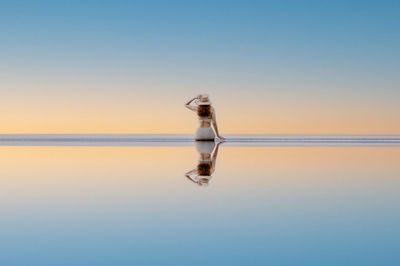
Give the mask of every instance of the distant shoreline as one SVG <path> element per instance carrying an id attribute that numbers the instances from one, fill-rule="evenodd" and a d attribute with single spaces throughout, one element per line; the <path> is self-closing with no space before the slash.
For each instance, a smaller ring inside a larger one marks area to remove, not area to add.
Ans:
<path id="1" fill-rule="evenodd" d="M 157 145 L 164 146 L 190 146 L 194 141 L 194 136 L 190 134 L 0 134 L 0 146 L 97 146 L 152 146 Z M 226 134 L 227 140 L 227 146 L 253 145 L 291 145 L 302 144 L 306 145 L 321 144 L 331 145 L 372 144 L 400 144 L 400 135 L 376 135 L 368 134 L 360 135 L 336 134 L 316 135 L 294 134 Z"/>

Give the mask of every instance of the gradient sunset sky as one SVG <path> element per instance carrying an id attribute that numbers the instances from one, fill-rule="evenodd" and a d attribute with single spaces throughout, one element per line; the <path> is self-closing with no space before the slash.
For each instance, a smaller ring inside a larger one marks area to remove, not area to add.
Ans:
<path id="1" fill-rule="evenodd" d="M 0 1 L 0 133 L 193 133 L 197 125 L 196 115 L 183 107 L 184 102 L 199 93 L 208 92 L 216 109 L 221 133 L 388 134 L 400 134 L 400 1 L 136 1 L 40 1 Z"/>

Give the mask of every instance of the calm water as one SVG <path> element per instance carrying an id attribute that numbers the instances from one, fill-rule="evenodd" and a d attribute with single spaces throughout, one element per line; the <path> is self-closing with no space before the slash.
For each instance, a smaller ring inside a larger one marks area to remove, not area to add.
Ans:
<path id="1" fill-rule="evenodd" d="M 220 145 L 213 174 L 207 186 L 200 186 L 184 176 L 186 172 L 198 168 L 199 152 L 191 141 L 181 143 L 149 142 L 137 144 L 97 145 L 81 143 L 77 145 L 48 143 L 41 145 L 2 142 L 0 149 L 0 212 L 0 265 L 400 265 L 400 147 L 397 143 L 364 143 L 314 144 L 298 142 L 294 144 L 261 143 L 249 145 L 245 143 L 227 143 Z"/>

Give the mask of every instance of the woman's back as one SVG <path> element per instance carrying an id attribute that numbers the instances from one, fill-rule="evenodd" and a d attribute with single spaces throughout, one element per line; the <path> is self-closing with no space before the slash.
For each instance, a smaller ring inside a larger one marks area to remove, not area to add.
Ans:
<path id="1" fill-rule="evenodd" d="M 199 121 L 199 128 L 197 129 L 195 139 L 205 141 L 215 141 L 216 134 L 222 140 L 224 139 L 219 135 L 217 125 L 215 118 L 215 112 L 213 107 L 212 107 L 207 94 L 202 94 L 188 101 L 185 105 L 187 108 L 197 113 Z M 190 105 L 193 101 L 197 106 Z"/>

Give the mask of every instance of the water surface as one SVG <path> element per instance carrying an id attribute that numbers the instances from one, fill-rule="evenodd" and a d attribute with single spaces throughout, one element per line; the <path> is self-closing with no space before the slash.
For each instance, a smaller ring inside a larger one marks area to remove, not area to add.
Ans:
<path id="1" fill-rule="evenodd" d="M 197 166 L 199 153 L 190 140 L 184 144 L 118 145 L 103 146 L 77 145 L 5 145 L 0 148 L 0 208 L 2 216 L 0 223 L 0 265 L 400 265 L 400 215 L 398 211 L 400 200 L 400 150 L 397 144 L 367 144 L 269 145 L 234 145 L 228 142 L 220 146 L 215 171 L 207 187 L 200 186 L 185 178 L 184 174 Z"/>

